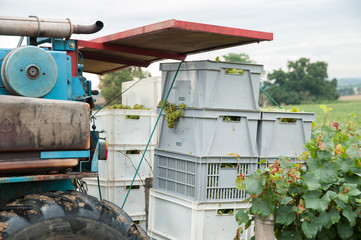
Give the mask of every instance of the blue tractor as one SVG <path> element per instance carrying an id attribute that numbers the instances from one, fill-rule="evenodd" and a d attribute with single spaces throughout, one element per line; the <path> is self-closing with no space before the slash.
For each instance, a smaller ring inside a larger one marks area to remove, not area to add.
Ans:
<path id="1" fill-rule="evenodd" d="M 102 37 L 89 41 L 69 39 L 72 34 L 88 34 L 98 32 L 104 25 L 99 21 L 90 26 L 74 25 L 68 19 L 62 20 L 41 19 L 37 17 L 22 18 L 10 17 L 0 17 L 0 35 L 20 36 L 18 47 L 11 49 L 0 49 L 0 224 L 0 239 L 24 239 L 28 240 L 55 239 L 149 239 L 145 232 L 119 207 L 105 200 L 101 201 L 79 190 L 83 189 L 83 178 L 97 177 L 98 161 L 106 159 L 107 147 L 105 142 L 100 141 L 99 134 L 91 118 L 94 107 L 93 95 L 98 93 L 92 90 L 91 82 L 83 77 L 83 71 L 99 74 L 110 72 L 132 66 L 146 67 L 153 62 L 165 59 L 184 60 L 187 54 L 191 54 L 263 41 L 271 41 L 274 34 L 263 32 L 180 21 L 174 19 Z M 27 45 L 21 45 L 25 36 L 27 40 Z"/>
<path id="2" fill-rule="evenodd" d="M 0 239 L 148 239 L 144 231 L 119 207 L 107 201 L 101 201 L 76 189 L 82 187 L 82 178 L 97 176 L 98 160 L 106 160 L 106 143 L 100 141 L 99 133 L 91 124 L 91 112 L 94 107 L 92 95 L 98 94 L 91 87 L 91 83 L 82 76 L 83 65 L 77 60 L 78 51 L 76 41 L 69 39 L 72 34 L 87 34 L 97 32 L 103 27 L 103 23 L 99 21 L 90 26 L 73 25 L 69 20 L 46 20 L 35 17 L 24 18 L 0 17 L 0 35 L 27 36 L 27 45 L 21 47 L 22 36 L 17 48 L 11 49 L 0 49 L 0 65 L 1 69 L 0 88 Z M 43 47 L 38 46 L 43 43 L 50 43 Z"/>

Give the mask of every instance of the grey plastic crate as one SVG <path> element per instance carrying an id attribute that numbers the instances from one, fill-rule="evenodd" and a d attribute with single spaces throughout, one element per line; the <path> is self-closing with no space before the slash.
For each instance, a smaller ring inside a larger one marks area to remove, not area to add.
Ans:
<path id="1" fill-rule="evenodd" d="M 211 108 L 239 109 L 246 110 L 259 110 L 258 100 L 259 90 L 260 76 L 263 70 L 263 65 L 232 63 L 208 61 L 194 61 L 182 63 L 174 84 L 169 96 L 168 101 L 175 104 L 184 103 L 189 107 L 204 108 L 202 107 Z M 162 93 L 162 98 L 164 100 L 172 81 L 176 73 L 179 63 L 162 63 L 159 68 L 162 72 L 162 86 L 164 86 Z M 243 70 L 243 74 L 232 74 L 226 73 L 226 69 L 234 69 Z"/>
<path id="2" fill-rule="evenodd" d="M 202 202 L 227 201 L 243 200 L 247 197 L 245 191 L 236 189 L 236 179 L 239 174 L 248 175 L 257 170 L 258 161 L 258 157 L 242 157 L 238 159 L 230 156 L 218 157 L 196 157 L 188 155 L 156 150 L 155 156 L 154 175 L 154 188 L 160 190 L 179 196 L 193 200 Z"/>
<path id="3" fill-rule="evenodd" d="M 247 156 L 258 157 L 256 140 L 258 122 L 261 116 L 260 111 L 224 111 L 213 109 L 186 109 L 181 117 L 172 129 L 169 129 L 165 118 L 162 118 L 160 125 L 160 136 L 158 149 L 172 152 L 192 155 L 197 156 L 224 156 L 230 153 L 236 153 L 242 156 Z"/>
<path id="4" fill-rule="evenodd" d="M 258 125 L 258 134 L 257 138 L 259 157 L 264 158 L 284 156 L 293 158 L 299 156 L 306 150 L 305 146 L 307 142 L 311 137 L 312 121 L 314 121 L 315 117 L 314 113 L 303 113 L 281 112 L 262 112 L 261 116 L 261 120 Z M 282 119 L 294 119 L 295 122 L 282 122 Z"/>

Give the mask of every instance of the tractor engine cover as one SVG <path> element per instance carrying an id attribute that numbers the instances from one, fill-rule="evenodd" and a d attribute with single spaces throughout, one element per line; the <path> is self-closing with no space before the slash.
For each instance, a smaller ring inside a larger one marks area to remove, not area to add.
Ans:
<path id="1" fill-rule="evenodd" d="M 12 96 L 6 96 L 2 95 L 0 99 L 0 152 L 30 151 L 63 150 L 87 150 L 90 146 L 90 109 L 88 103 L 68 101 L 32 98 Z"/>
<path id="2" fill-rule="evenodd" d="M 1 69 L 1 77 L 6 88 L 11 94 L 29 97 L 42 97 L 49 93 L 54 87 L 57 81 L 58 75 L 58 71 L 56 63 L 50 53 L 38 47 L 32 46 L 23 46 L 14 49 L 7 54 L 3 61 Z"/>

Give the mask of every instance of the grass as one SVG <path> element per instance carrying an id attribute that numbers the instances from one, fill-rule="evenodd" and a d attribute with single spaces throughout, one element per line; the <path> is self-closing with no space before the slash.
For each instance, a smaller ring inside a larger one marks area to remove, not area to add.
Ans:
<path id="1" fill-rule="evenodd" d="M 349 118 L 349 113 L 355 113 L 358 118 L 359 122 L 361 119 L 361 101 L 335 101 L 337 102 L 323 103 L 312 104 L 294 105 L 289 105 L 282 107 L 286 109 L 290 109 L 293 107 L 297 107 L 300 111 L 307 112 L 315 112 L 315 125 L 320 126 L 323 121 L 325 116 L 323 112 L 320 108 L 320 105 L 325 105 L 328 107 L 332 107 L 333 110 L 329 112 L 327 119 L 328 121 L 332 121 L 343 122 Z"/>

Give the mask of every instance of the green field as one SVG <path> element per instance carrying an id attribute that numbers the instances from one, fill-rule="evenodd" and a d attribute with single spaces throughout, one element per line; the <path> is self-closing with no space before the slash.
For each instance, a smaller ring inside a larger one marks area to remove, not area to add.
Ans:
<path id="1" fill-rule="evenodd" d="M 331 107 L 334 109 L 333 110 L 329 112 L 327 119 L 329 121 L 334 121 L 341 122 L 341 123 L 348 119 L 348 114 L 352 113 L 356 114 L 357 118 L 360 123 L 361 119 L 361 101 L 336 101 L 338 102 L 322 103 L 314 104 L 292 105 L 284 106 L 283 108 L 287 109 L 291 109 L 293 107 L 297 107 L 300 111 L 309 112 L 314 112 L 316 116 L 315 118 L 315 122 L 317 126 L 321 125 L 323 121 L 325 115 L 321 109 L 320 110 L 320 105 L 326 105 L 327 107 Z"/>

